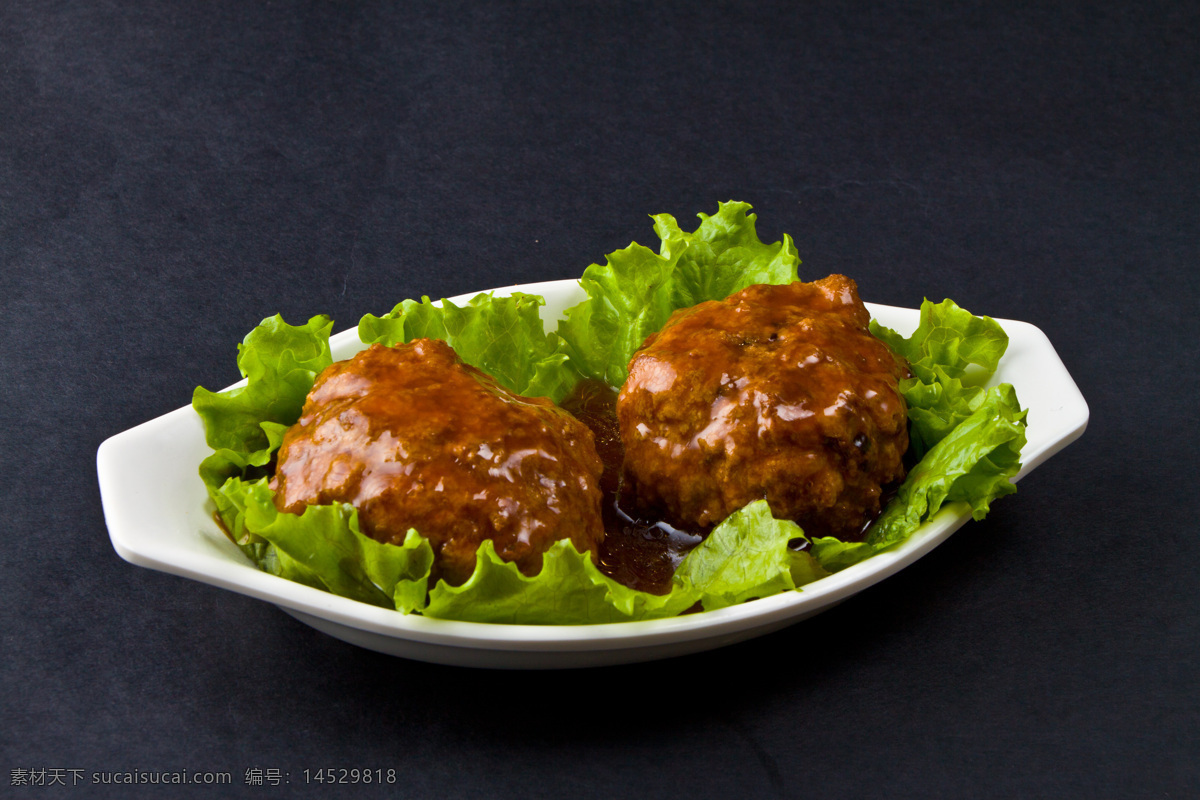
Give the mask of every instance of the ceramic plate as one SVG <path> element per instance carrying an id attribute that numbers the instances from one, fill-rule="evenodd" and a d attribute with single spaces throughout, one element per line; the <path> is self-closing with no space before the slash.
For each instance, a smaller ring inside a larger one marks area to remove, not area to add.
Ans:
<path id="1" fill-rule="evenodd" d="M 340 597 L 259 571 L 218 528 L 197 468 L 208 453 L 201 421 L 189 405 L 107 439 L 99 449 L 97 459 L 100 489 L 110 538 L 118 554 L 131 563 L 187 577 L 274 603 L 288 614 L 329 635 L 380 652 L 437 663 L 494 668 L 551 668 L 592 666 L 648 660 L 711 649 L 776 630 L 824 610 L 909 565 L 942 542 L 971 517 L 964 504 L 949 505 L 901 545 L 799 590 L 719 610 L 663 620 L 583 626 L 534 626 L 469 623 L 410 616 Z M 1082 434 L 1088 419 L 1088 406 L 1044 333 L 1024 321 L 1000 320 L 1011 341 L 992 382 L 1012 382 L 1023 405 L 1029 409 L 1027 436 L 1018 480 Z M 548 303 L 541 312 L 550 329 L 563 310 L 585 298 L 576 281 L 557 281 L 496 289 L 497 296 L 519 291 L 543 295 Z M 918 310 L 866 304 L 877 321 L 907 336 L 918 325 Z M 362 347 L 353 328 L 331 337 L 334 360 L 348 358 Z M 464 304 L 474 294 L 451 299 Z M 1020 502 L 1019 495 L 1001 502 Z"/>

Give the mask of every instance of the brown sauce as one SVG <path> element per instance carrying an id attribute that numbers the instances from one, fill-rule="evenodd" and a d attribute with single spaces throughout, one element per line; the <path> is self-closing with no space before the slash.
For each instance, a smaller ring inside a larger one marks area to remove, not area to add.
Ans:
<path id="1" fill-rule="evenodd" d="M 626 488 L 623 470 L 624 452 L 615 411 L 617 392 L 601 381 L 584 379 L 561 405 L 592 430 L 604 469 L 600 482 L 605 536 L 599 547 L 599 567 L 606 575 L 633 589 L 660 594 L 669 591 L 673 574 L 685 555 L 703 539 L 705 532 L 680 530 L 664 520 L 635 509 L 631 494 Z"/>
<path id="2" fill-rule="evenodd" d="M 617 392 L 601 381 L 589 379 L 580 382 L 571 395 L 561 405 L 592 430 L 604 470 L 600 480 L 605 537 L 599 547 L 599 567 L 604 574 L 635 590 L 661 594 L 670 590 L 672 576 L 685 555 L 703 539 L 705 532 L 680 530 L 664 520 L 637 511 L 624 481 L 623 468 L 624 452 L 615 411 Z"/>

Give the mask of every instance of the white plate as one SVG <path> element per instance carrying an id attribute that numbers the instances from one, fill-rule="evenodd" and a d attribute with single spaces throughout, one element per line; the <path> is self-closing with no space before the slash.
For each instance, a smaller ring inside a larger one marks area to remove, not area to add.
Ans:
<path id="1" fill-rule="evenodd" d="M 100 487 L 110 539 L 120 556 L 132 563 L 205 582 L 271 602 L 298 619 L 327 634 L 376 651 L 436 663 L 499 668 L 549 668 L 590 666 L 643 661 L 710 649 L 764 634 L 818 613 L 909 565 L 946 539 L 971 516 L 964 503 L 947 507 L 903 544 L 799 590 L 715 611 L 662 620 L 583 626 L 526 626 L 459 622 L 408 616 L 331 594 L 259 571 L 218 528 L 197 469 L 209 452 L 200 419 L 189 405 L 107 439 L 99 448 L 97 460 Z M 1088 421 L 1088 406 L 1046 336 L 1029 323 L 1000 320 L 1011 341 L 993 382 L 1012 382 L 1029 414 L 1021 477 L 1081 435 Z M 497 296 L 519 291 L 544 295 L 543 317 L 550 328 L 563 310 L 585 298 L 576 281 L 556 281 L 496 289 Z M 876 320 L 906 335 L 918 322 L 918 310 L 867 304 Z M 345 359 L 362 348 L 354 328 L 331 337 L 333 358 Z M 453 301 L 461 304 L 474 295 L 462 295 Z M 1020 502 L 1019 496 L 1001 502 Z"/>

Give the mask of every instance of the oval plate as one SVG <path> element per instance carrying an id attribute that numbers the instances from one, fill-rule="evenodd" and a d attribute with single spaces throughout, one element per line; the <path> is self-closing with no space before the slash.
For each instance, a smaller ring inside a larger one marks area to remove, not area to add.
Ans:
<path id="1" fill-rule="evenodd" d="M 197 466 L 209 453 L 201 420 L 189 405 L 111 437 L 100 446 L 97 458 L 100 491 L 111 541 L 118 554 L 130 563 L 190 578 L 274 603 L 288 614 L 331 636 L 376 651 L 429 662 L 490 668 L 557 668 L 594 666 L 642 661 L 706 650 L 762 635 L 823 611 L 909 565 L 944 541 L 971 516 L 964 503 L 947 506 L 903 544 L 798 590 L 714 611 L 661 620 L 580 626 L 501 625 L 429 619 L 378 608 L 259 571 L 217 527 Z M 998 319 L 1011 341 L 992 383 L 1011 382 L 1028 414 L 1027 441 L 1018 480 L 1081 435 L 1088 421 L 1088 406 L 1045 334 L 1025 322 Z M 543 295 L 547 302 L 541 313 L 549 329 L 568 307 L 586 297 L 576 281 L 555 281 L 495 289 L 502 296 L 517 291 Z M 918 326 L 918 310 L 866 304 L 875 319 L 907 336 Z M 363 347 L 352 328 L 330 338 L 334 360 L 348 358 Z M 466 303 L 475 293 L 450 299 L 457 304 Z"/>

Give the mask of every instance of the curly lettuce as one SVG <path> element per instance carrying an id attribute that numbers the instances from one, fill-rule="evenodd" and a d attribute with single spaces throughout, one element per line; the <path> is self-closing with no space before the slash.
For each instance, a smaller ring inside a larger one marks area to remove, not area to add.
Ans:
<path id="1" fill-rule="evenodd" d="M 948 299 L 936 305 L 927 299 L 922 303 L 918 327 L 910 337 L 904 337 L 872 320 L 871 332 L 908 361 L 914 377 L 902 382 L 900 388 L 909 408 L 911 446 L 919 458 L 980 408 L 985 400 L 985 390 L 977 383 L 994 373 L 1008 345 L 1008 338 L 998 323 L 988 317 L 975 317 Z"/>

